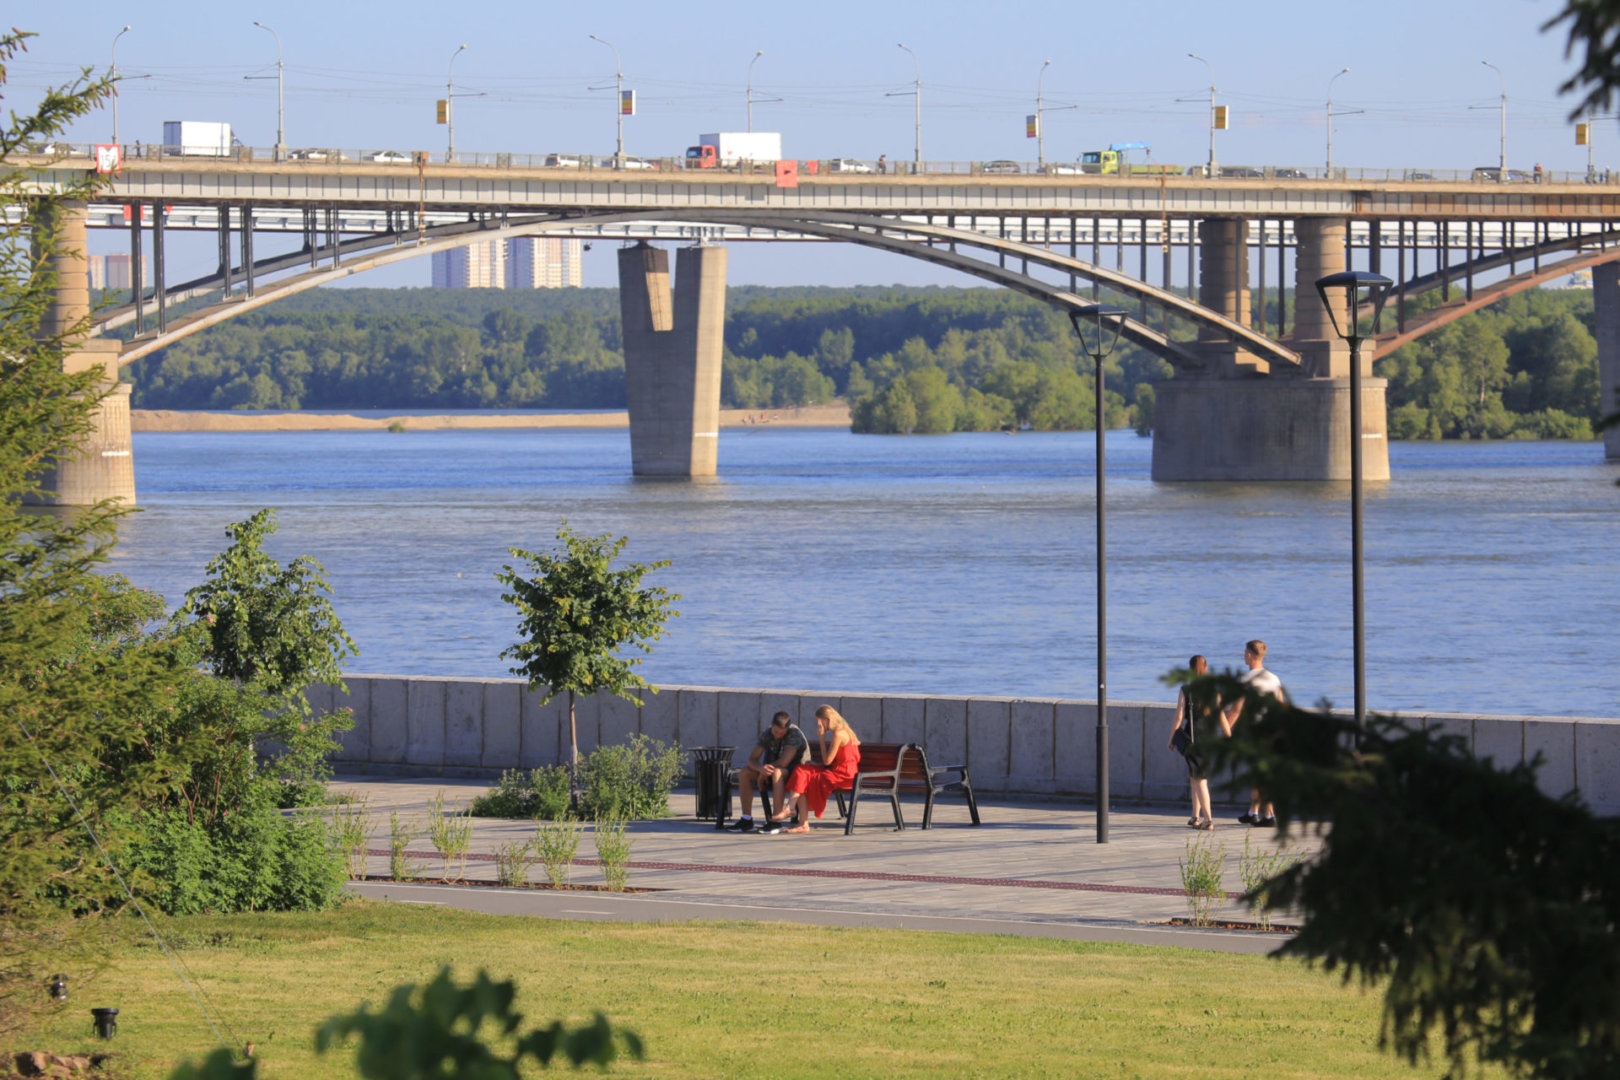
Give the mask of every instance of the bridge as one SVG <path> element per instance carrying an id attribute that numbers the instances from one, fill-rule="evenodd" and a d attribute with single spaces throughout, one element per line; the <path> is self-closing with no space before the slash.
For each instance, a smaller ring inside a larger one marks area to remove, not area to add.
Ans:
<path id="1" fill-rule="evenodd" d="M 119 367 L 227 318 L 346 275 L 486 239 L 540 235 L 619 240 L 620 295 L 635 476 L 688 477 L 715 473 L 727 247 L 730 242 L 847 242 L 922 260 L 1019 291 L 1063 310 L 1106 298 L 1129 309 L 1125 336 L 1169 361 L 1175 377 L 1158 385 L 1152 475 L 1162 481 L 1344 480 L 1349 476 L 1349 356 L 1314 288 L 1315 279 L 1346 268 L 1382 272 L 1396 281 L 1376 348 L 1363 347 L 1362 431 L 1369 479 L 1388 478 L 1384 383 L 1370 377 L 1374 357 L 1487 304 L 1581 269 L 1593 270 L 1603 401 L 1614 402 L 1620 371 L 1620 185 L 1547 177 L 1535 184 L 1498 183 L 1465 174 L 1445 180 L 1301 175 L 1296 169 L 1245 177 L 945 173 L 900 175 L 573 169 L 538 166 L 368 162 L 185 158 L 157 153 L 127 161 L 95 203 L 68 208 L 55 319 L 64 326 L 90 310 L 82 257 L 90 228 L 126 230 L 136 276 L 128 303 L 99 314 L 95 333 L 65 362 L 75 368 L 99 367 L 113 384 Z M 51 478 L 54 501 L 69 504 L 135 496 L 126 388 L 114 388 L 86 451 Z M 217 237 L 217 266 L 192 280 L 171 282 L 164 239 L 177 229 Z M 85 160 L 38 158 L 31 162 L 45 188 L 94 166 Z M 1273 316 L 1252 298 L 1290 289 L 1294 305 Z M 1605 453 L 1620 459 L 1620 431 L 1610 431 Z M 1414 299 L 1432 291 L 1442 303 L 1420 311 Z M 286 249 L 255 256 L 254 237 Z M 669 251 L 659 241 L 679 243 L 672 289 Z M 148 283 L 137 276 L 147 250 L 154 270 Z M 127 342 L 101 334 L 120 326 L 134 332 Z"/>

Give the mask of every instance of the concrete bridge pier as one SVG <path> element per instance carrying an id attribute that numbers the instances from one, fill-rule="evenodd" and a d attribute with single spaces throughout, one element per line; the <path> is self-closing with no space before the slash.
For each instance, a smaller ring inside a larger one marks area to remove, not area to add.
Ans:
<path id="1" fill-rule="evenodd" d="M 1350 479 L 1350 397 L 1348 348 L 1336 335 L 1313 285 L 1318 278 L 1344 269 L 1344 219 L 1296 219 L 1295 337 L 1289 342 L 1301 355 L 1301 371 L 1279 371 L 1229 342 L 1200 340 L 1198 348 L 1208 361 L 1205 372 L 1177 377 L 1157 385 L 1152 472 L 1154 481 L 1264 482 L 1269 481 L 1346 481 Z M 1245 221 L 1203 221 L 1200 302 L 1236 321 L 1249 324 Z M 1384 380 L 1370 378 L 1374 350 L 1370 342 L 1362 344 L 1363 471 L 1367 480 L 1388 480 L 1389 474 Z"/>
<path id="2" fill-rule="evenodd" d="M 700 245 L 679 249 L 673 295 L 671 291 L 668 251 L 642 242 L 619 251 L 619 275 L 633 476 L 654 478 L 686 478 L 716 475 L 727 251 L 723 247 Z"/>
<path id="3" fill-rule="evenodd" d="M 122 343 L 111 339 L 81 338 L 66 351 L 62 361 L 65 372 L 100 371 L 100 386 L 107 393 L 92 416 L 92 428 L 76 453 L 66 457 L 42 475 L 42 495 L 29 501 L 42 505 L 83 506 L 113 500 L 133 505 L 136 497 L 133 465 L 129 399 L 130 387 L 118 381 L 118 359 Z M 41 323 L 40 338 L 54 338 L 71 332 L 75 327 L 88 325 L 90 313 L 86 228 L 87 208 L 82 201 L 60 205 L 57 219 L 38 222 L 41 232 L 53 233 L 58 246 L 49 261 L 56 280 L 56 298 Z"/>
<path id="4" fill-rule="evenodd" d="M 1594 327 L 1598 350 L 1601 414 L 1607 416 L 1620 411 L 1620 261 L 1610 261 L 1593 266 L 1592 273 L 1594 300 Z M 1605 456 L 1608 460 L 1620 460 L 1620 425 L 1609 427 L 1604 434 Z"/>

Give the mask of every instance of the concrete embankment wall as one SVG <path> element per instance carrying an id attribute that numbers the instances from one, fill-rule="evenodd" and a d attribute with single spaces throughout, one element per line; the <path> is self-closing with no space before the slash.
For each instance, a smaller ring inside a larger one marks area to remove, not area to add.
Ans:
<path id="1" fill-rule="evenodd" d="M 741 759 L 774 712 L 783 709 L 812 731 L 814 709 L 825 703 L 838 708 L 862 738 L 872 741 L 921 743 L 934 763 L 967 763 L 978 791 L 1086 796 L 1095 794 L 1095 702 L 1057 699 L 818 693 L 780 690 L 664 686 L 658 693 L 641 692 L 639 704 L 605 694 L 577 699 L 575 711 L 580 751 L 618 742 L 637 732 L 685 746 L 734 745 Z M 403 776 L 498 777 L 502 769 L 531 767 L 563 761 L 569 744 L 566 694 L 545 705 L 521 680 L 348 675 L 346 694 L 322 685 L 311 690 L 311 703 L 322 709 L 348 706 L 356 720 L 333 764 L 341 771 Z M 1554 796 L 1576 790 L 1599 813 L 1620 813 L 1620 720 L 1410 713 L 1407 718 L 1464 738 L 1475 753 L 1505 766 L 1543 755 L 1540 784 Z M 1174 710 L 1169 703 L 1115 702 L 1109 705 L 1111 793 L 1117 799 L 1167 800 L 1187 797 L 1184 760 L 1166 748 Z"/>

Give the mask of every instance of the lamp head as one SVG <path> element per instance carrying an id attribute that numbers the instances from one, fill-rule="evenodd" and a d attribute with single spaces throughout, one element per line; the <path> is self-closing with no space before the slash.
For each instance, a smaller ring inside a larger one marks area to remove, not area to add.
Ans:
<path id="1" fill-rule="evenodd" d="M 1359 326 L 1360 314 L 1363 303 L 1371 305 L 1372 323 L 1371 334 L 1376 336 L 1384 303 L 1393 282 L 1385 276 L 1364 271 L 1345 271 L 1318 279 L 1314 284 L 1338 336 L 1348 341 L 1360 340 Z M 1340 326 L 1332 299 L 1333 293 L 1343 293 L 1347 301 L 1347 326 Z"/>
<path id="2" fill-rule="evenodd" d="M 1113 305 L 1095 304 L 1069 309 L 1069 317 L 1084 350 L 1099 362 L 1110 354 L 1116 344 L 1128 312 L 1124 309 Z"/>

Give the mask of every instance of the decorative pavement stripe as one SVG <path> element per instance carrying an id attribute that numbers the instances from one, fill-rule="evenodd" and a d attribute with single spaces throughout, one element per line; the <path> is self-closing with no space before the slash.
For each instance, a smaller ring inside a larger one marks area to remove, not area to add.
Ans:
<path id="1" fill-rule="evenodd" d="M 890 882 L 921 883 L 939 885 L 963 885 L 1182 897 L 1188 894 L 1185 889 L 1177 888 L 1030 879 L 904 874 L 878 872 L 650 861 L 632 861 L 626 864 L 630 869 L 697 872 Z M 468 861 L 493 862 L 496 856 L 488 853 L 468 853 Z M 600 866 L 600 860 L 576 856 L 572 864 L 589 867 Z M 440 858 L 437 851 L 419 852 L 404 852 L 410 858 Z M 368 849 L 368 855 L 387 856 L 392 853 L 387 849 Z M 1224 892 L 1224 898 L 1231 900 L 1241 899 L 1245 894 L 1241 892 Z"/>

